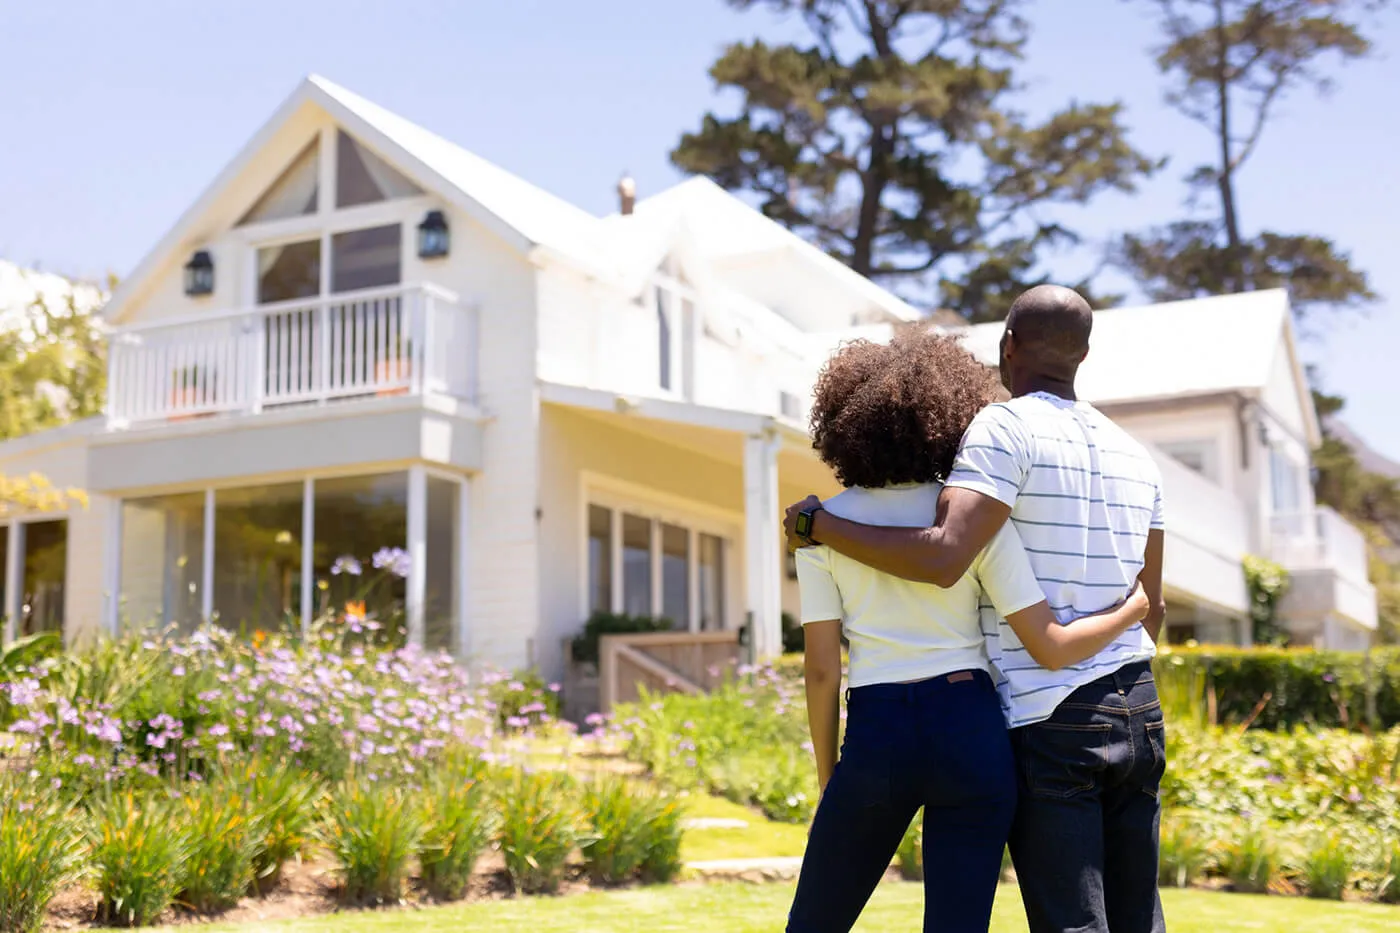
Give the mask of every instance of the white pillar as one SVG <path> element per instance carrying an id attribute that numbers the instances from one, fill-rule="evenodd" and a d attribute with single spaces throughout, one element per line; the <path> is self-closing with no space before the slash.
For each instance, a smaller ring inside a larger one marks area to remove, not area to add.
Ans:
<path id="1" fill-rule="evenodd" d="M 213 618 L 214 610 L 215 548 L 215 491 L 211 488 L 205 491 L 203 539 L 203 561 L 201 587 L 201 614 L 205 623 L 209 623 Z"/>
<path id="2" fill-rule="evenodd" d="M 421 466 L 412 466 L 408 472 L 407 511 L 407 550 L 409 557 L 409 574 L 407 579 L 406 608 L 408 644 L 421 648 L 424 643 L 424 609 L 426 589 L 427 481 L 426 470 Z"/>
<path id="3" fill-rule="evenodd" d="M 458 504 L 457 525 L 455 533 L 456 557 L 455 566 L 454 607 L 456 626 L 455 639 L 457 659 L 464 664 L 471 659 L 470 599 L 472 592 L 470 583 L 471 577 L 470 545 L 471 539 L 471 480 L 465 477 L 459 480 L 457 499 Z"/>
<path id="4" fill-rule="evenodd" d="M 744 451 L 745 549 L 747 611 L 753 623 L 751 635 L 754 658 L 761 659 L 776 657 L 782 650 L 781 614 L 781 525 L 779 513 L 777 457 L 782 441 L 770 431 L 746 437 Z"/>
<path id="5" fill-rule="evenodd" d="M 102 625 L 108 635 L 114 637 L 118 634 L 120 623 L 121 589 L 121 543 L 123 530 L 122 523 L 124 510 L 122 500 L 113 498 L 107 505 L 108 517 L 104 547 L 103 562 L 104 596 Z"/>
<path id="6" fill-rule="evenodd" d="M 310 476 L 304 479 L 303 490 L 301 574 L 301 594 L 300 603 L 301 635 L 304 642 L 310 636 L 312 617 L 314 610 L 315 579 L 314 566 L 314 481 Z"/>
<path id="7" fill-rule="evenodd" d="M 21 522 L 16 519 L 10 522 L 7 529 L 7 546 L 5 567 L 4 632 L 5 644 L 14 641 L 17 635 L 22 606 L 24 529 Z"/>

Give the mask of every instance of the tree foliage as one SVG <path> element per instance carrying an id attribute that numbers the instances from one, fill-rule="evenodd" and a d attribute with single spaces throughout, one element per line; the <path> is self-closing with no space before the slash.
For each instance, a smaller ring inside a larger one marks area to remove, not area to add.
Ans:
<path id="1" fill-rule="evenodd" d="M 1390 0 L 1137 0 L 1155 8 L 1166 43 L 1158 52 L 1157 64 L 1168 80 L 1167 103 L 1211 132 L 1217 152 L 1212 162 L 1196 167 L 1187 178 L 1192 206 L 1214 195 L 1217 209 L 1208 219 L 1189 219 L 1123 238 L 1116 258 L 1155 300 L 1169 300 L 1274 287 L 1288 287 L 1295 310 L 1302 314 L 1317 306 L 1358 307 L 1376 299 L 1363 272 L 1353 267 L 1348 254 L 1322 236 L 1264 231 L 1245 236 L 1236 191 L 1237 176 L 1255 152 L 1279 103 L 1292 91 L 1305 88 L 1325 93 L 1332 86 L 1325 65 L 1365 57 L 1373 48 L 1363 32 L 1363 18 Z"/>
<path id="2" fill-rule="evenodd" d="M 760 40 L 731 44 L 710 69 L 718 88 L 737 92 L 741 102 L 735 117 L 706 113 L 698 130 L 684 135 L 671 157 L 682 170 L 707 175 L 725 188 L 754 195 L 766 215 L 808 238 L 858 272 L 893 285 L 940 283 L 944 304 L 974 318 L 995 317 L 1022 288 L 1043 280 L 1036 272 L 1040 255 L 1047 246 L 1075 241 L 1074 233 L 1041 215 L 1047 205 L 1084 203 L 1107 189 L 1129 190 L 1155 164 L 1128 144 L 1118 103 L 1076 103 L 1038 123 L 1011 109 L 1015 68 L 1028 36 L 1022 0 L 729 0 L 732 6 L 797 16 L 806 29 L 806 42 L 773 45 Z"/>

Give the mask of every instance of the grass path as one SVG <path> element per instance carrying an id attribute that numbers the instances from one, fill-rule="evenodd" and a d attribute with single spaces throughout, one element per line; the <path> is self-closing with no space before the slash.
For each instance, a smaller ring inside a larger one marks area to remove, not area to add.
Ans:
<path id="1" fill-rule="evenodd" d="M 466 929 L 488 929 L 496 933 L 702 933 L 770 933 L 781 932 L 792 889 L 791 885 L 714 884 L 652 887 L 558 898 L 529 898 L 408 911 L 348 913 L 279 923 L 199 926 L 200 933 L 454 933 Z M 1312 933 L 1391 933 L 1400 928 L 1400 907 L 1192 891 L 1167 890 L 1163 894 L 1169 929 L 1176 933 L 1289 933 L 1303 929 Z M 885 883 L 878 891 L 856 930 L 867 932 L 919 929 L 922 909 L 922 886 L 909 883 Z M 1007 886 L 1000 890 L 991 933 L 1026 933 L 1017 889 Z"/>

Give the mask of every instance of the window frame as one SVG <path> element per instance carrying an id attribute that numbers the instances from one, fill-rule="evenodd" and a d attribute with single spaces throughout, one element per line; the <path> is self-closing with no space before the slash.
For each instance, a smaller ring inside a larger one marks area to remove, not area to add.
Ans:
<path id="1" fill-rule="evenodd" d="M 658 371 L 657 386 L 661 393 L 680 399 L 689 399 L 693 394 L 693 367 L 688 359 L 687 347 L 693 347 L 696 322 L 701 316 L 699 294 L 694 287 L 672 271 L 673 264 L 669 259 L 651 278 L 645 291 L 648 308 L 654 314 L 657 325 L 657 353 Z M 669 326 L 669 344 L 666 353 L 669 370 L 669 385 L 662 382 L 662 350 L 660 346 L 660 321 L 663 313 Z M 659 297 L 663 291 L 667 294 L 668 299 L 664 313 Z M 687 302 L 693 310 L 688 319 L 683 310 Z"/>
<path id="2" fill-rule="evenodd" d="M 605 478 L 585 474 L 581 483 L 577 536 L 580 558 L 578 578 L 580 621 L 592 613 L 589 556 L 589 507 L 596 506 L 610 511 L 609 543 L 611 568 L 610 590 L 611 612 L 622 612 L 624 606 L 622 552 L 622 515 L 627 513 L 650 521 L 649 557 L 651 574 L 650 615 L 660 617 L 664 607 L 662 525 L 682 527 L 687 533 L 687 619 L 676 621 L 681 631 L 700 632 L 699 542 L 702 534 L 721 539 L 722 614 L 726 631 L 735 625 L 734 600 L 738 553 L 743 529 L 742 519 L 724 510 Z"/>

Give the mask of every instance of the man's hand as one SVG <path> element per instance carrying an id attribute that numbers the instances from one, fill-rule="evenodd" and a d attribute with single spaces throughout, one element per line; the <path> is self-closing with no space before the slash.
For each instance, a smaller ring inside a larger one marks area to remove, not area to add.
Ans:
<path id="1" fill-rule="evenodd" d="M 795 524 L 799 513 L 805 510 L 821 507 L 821 500 L 816 495 L 808 495 L 806 498 L 786 509 L 783 523 L 788 552 L 794 551 L 801 547 L 807 546 L 807 542 L 804 541 L 795 534 Z"/>

